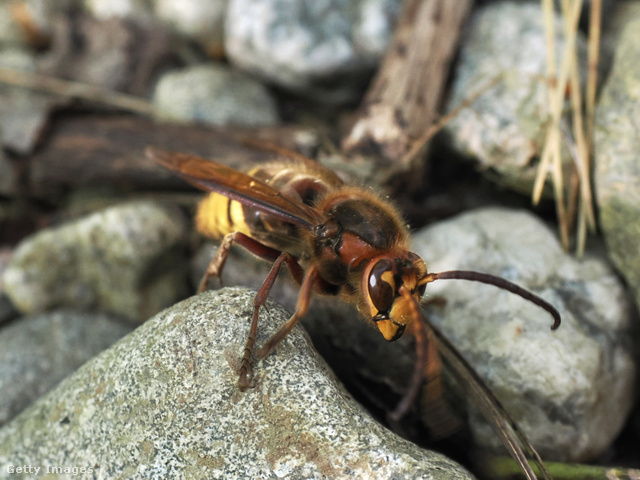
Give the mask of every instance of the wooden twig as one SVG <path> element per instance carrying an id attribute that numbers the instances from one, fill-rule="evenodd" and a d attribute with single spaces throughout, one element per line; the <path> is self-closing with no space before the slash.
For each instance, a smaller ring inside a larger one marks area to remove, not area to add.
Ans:
<path id="1" fill-rule="evenodd" d="M 462 111 L 472 106 L 474 102 L 492 88 L 500 83 L 503 79 L 503 74 L 498 74 L 487 82 L 487 83 L 441 118 L 427 129 L 418 140 L 413 143 L 410 149 L 404 156 L 401 161 L 402 164 L 411 164 L 420 154 L 424 152 L 429 141 L 443 128 Z"/>
<path id="2" fill-rule="evenodd" d="M 40 148 L 35 153 L 21 158 L 24 183 L 30 195 L 41 197 L 79 186 L 110 186 L 121 189 L 184 189 L 186 184 L 162 169 L 144 156 L 144 148 L 149 145 L 165 149 L 193 153 L 204 157 L 221 159 L 234 168 L 242 169 L 274 157 L 274 152 L 243 146 L 238 140 L 249 137 L 262 139 L 291 148 L 297 148 L 300 138 L 307 139 L 314 134 L 308 129 L 293 126 L 244 128 L 214 128 L 200 125 L 156 123 L 148 119 L 131 115 L 111 115 L 107 116 L 81 115 L 58 118 Z"/>
<path id="3" fill-rule="evenodd" d="M 442 99 L 450 64 L 456 50 L 461 29 L 472 5 L 472 0 L 461 0 L 454 2 L 443 0 L 408 0 L 399 21 L 394 39 L 366 96 L 357 119 L 341 144 L 346 153 L 372 153 L 377 155 L 381 164 L 390 165 L 398 171 L 409 171 L 413 166 L 402 163 L 411 159 L 406 154 L 414 141 L 420 137 L 432 126 Z"/>

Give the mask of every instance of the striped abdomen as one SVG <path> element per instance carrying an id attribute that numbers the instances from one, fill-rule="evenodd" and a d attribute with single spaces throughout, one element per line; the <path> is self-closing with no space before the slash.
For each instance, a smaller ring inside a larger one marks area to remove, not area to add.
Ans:
<path id="1" fill-rule="evenodd" d="M 196 224 L 199 232 L 209 237 L 220 238 L 229 233 L 239 231 L 257 240 L 266 245 L 281 251 L 287 251 L 295 255 L 301 253 L 300 235 L 295 225 L 275 219 L 269 215 L 237 202 L 217 193 L 210 193 L 200 203 L 196 217 Z M 267 184 L 288 196 L 309 205 L 314 205 L 323 195 L 340 187 L 342 183 L 338 177 L 323 168 L 315 168 L 315 163 L 311 162 L 306 163 L 282 161 L 277 161 L 256 166 L 248 172 L 249 175 Z"/>

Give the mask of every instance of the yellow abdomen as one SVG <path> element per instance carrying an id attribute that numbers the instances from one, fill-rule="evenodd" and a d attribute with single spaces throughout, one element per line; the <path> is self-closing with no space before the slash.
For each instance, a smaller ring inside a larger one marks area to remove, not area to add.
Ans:
<path id="1" fill-rule="evenodd" d="M 208 237 L 220 239 L 229 233 L 238 231 L 248 235 L 252 234 L 244 219 L 243 207 L 239 202 L 231 200 L 223 195 L 216 193 L 210 193 L 199 204 L 195 220 L 197 230 L 202 234 Z"/>

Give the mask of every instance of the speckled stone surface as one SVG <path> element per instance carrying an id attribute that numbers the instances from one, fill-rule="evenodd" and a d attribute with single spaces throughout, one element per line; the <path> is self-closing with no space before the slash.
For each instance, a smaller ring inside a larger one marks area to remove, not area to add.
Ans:
<path id="1" fill-rule="evenodd" d="M 640 9 L 636 5 L 634 9 L 625 9 L 626 17 L 619 29 L 620 36 L 611 72 L 603 87 L 596 114 L 595 137 L 595 161 L 594 182 L 599 211 L 600 226 L 607 244 L 610 257 L 629 285 L 635 297 L 636 305 L 640 307 L 640 166 L 638 159 L 640 136 L 638 132 L 638 119 L 640 115 L 640 65 L 637 60 L 640 53 Z"/>
<path id="2" fill-rule="evenodd" d="M 132 325 L 115 319 L 105 314 L 65 311 L 58 311 L 33 315 L 18 319 L 0 330 L 0 393 L 0 426 L 25 408 L 40 395 L 47 391 L 89 359 L 108 347 L 133 329 Z"/>
<path id="3" fill-rule="evenodd" d="M 372 419 L 348 396 L 314 350 L 301 328 L 296 328 L 270 356 L 256 366 L 256 388 L 243 393 L 238 390 L 236 371 L 248 329 L 254 294 L 246 289 L 230 288 L 190 298 L 157 315 L 74 374 L 0 430 L 0 478 L 6 478 L 6 465 L 69 466 L 92 468 L 95 478 L 384 478 L 463 479 L 472 478 L 463 468 L 439 454 L 423 450 L 393 434 Z M 272 302 L 262 314 L 258 345 L 289 317 L 286 311 Z"/>
<path id="4" fill-rule="evenodd" d="M 267 125 L 277 125 L 279 121 L 276 103 L 266 87 L 248 75 L 221 63 L 210 62 L 206 64 L 190 66 L 170 71 L 163 75 L 158 82 L 155 89 L 152 102 L 163 117 L 169 120 L 188 121 L 212 125 L 262 126 Z"/>

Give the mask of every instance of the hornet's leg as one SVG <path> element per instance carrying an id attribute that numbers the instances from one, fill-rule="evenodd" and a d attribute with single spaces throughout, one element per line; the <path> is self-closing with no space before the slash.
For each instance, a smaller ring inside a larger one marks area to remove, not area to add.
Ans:
<path id="1" fill-rule="evenodd" d="M 275 348 L 289 333 L 298 321 L 301 318 L 307 313 L 313 289 L 318 281 L 318 274 L 316 268 L 312 266 L 307 271 L 302 283 L 295 311 L 291 318 L 273 335 L 267 341 L 261 349 L 257 353 L 257 358 L 262 359 L 269 355 Z"/>
<path id="2" fill-rule="evenodd" d="M 252 380 L 253 373 L 251 363 L 254 347 L 257 337 L 258 320 L 260 307 L 265 305 L 270 291 L 274 284 L 281 266 L 285 263 L 294 279 L 299 283 L 303 282 L 303 269 L 292 255 L 286 252 L 282 252 L 276 259 L 272 267 L 263 284 L 256 295 L 254 302 L 254 310 L 249 332 L 241 361 L 238 384 L 239 388 L 243 390 L 254 387 Z"/>
<path id="3" fill-rule="evenodd" d="M 428 428 L 432 438 L 444 438 L 449 436 L 460 429 L 461 425 L 460 421 L 445 398 L 442 371 L 442 363 L 438 341 L 433 331 L 428 325 L 424 325 L 426 332 L 428 347 L 426 365 L 424 365 L 424 384 L 420 398 L 420 405 L 421 419 Z"/>
<path id="4" fill-rule="evenodd" d="M 281 252 L 265 245 L 240 232 L 233 232 L 224 237 L 215 255 L 210 262 L 200 282 L 197 293 L 203 292 L 212 278 L 220 278 L 223 269 L 232 245 L 235 243 L 260 258 L 270 261 L 276 261 Z M 300 285 L 303 275 L 302 269 L 297 264 L 297 269 L 288 266 L 294 279 Z"/>
<path id="5" fill-rule="evenodd" d="M 415 402 L 424 384 L 421 402 L 422 410 L 427 417 L 425 422 L 433 434 L 440 437 L 448 435 L 459 427 L 459 423 L 443 396 L 442 373 L 442 363 L 439 353 L 437 340 L 432 330 L 426 323 L 417 301 L 413 300 L 413 321 L 410 326 L 410 331 L 415 337 L 416 356 L 414 369 L 408 390 L 394 410 L 389 415 L 391 421 L 397 422 L 406 414 Z M 410 298 L 410 294 L 405 290 L 402 294 Z"/>

